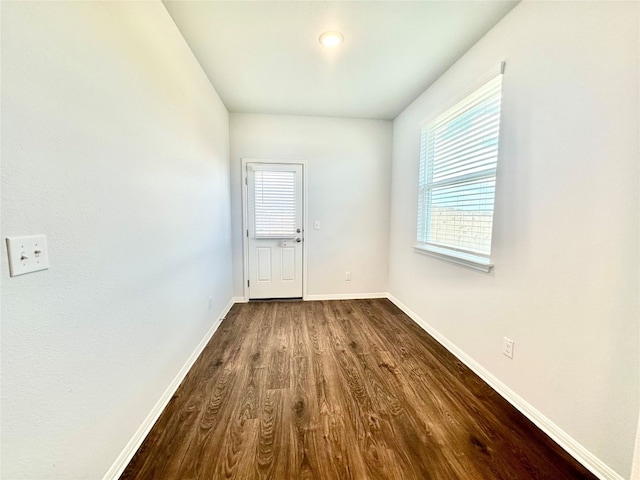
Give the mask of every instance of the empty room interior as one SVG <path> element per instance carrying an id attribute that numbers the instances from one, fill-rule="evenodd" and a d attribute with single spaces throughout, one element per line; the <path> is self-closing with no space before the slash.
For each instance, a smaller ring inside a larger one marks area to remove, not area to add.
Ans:
<path id="1" fill-rule="evenodd" d="M 640 1 L 152 1 L 1 1 L 1 350 L 0 477 L 7 480 L 224 479 L 505 479 L 640 479 Z"/>

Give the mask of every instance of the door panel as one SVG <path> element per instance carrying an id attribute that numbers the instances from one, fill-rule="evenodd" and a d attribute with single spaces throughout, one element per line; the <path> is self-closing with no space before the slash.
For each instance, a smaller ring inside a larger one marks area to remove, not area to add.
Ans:
<path id="1" fill-rule="evenodd" d="M 247 215 L 249 299 L 272 298 L 302 298 L 303 248 L 303 204 L 303 166 L 299 164 L 283 164 L 247 163 Z"/>
<path id="2" fill-rule="evenodd" d="M 282 273 L 281 281 L 295 281 L 295 268 L 296 264 L 295 259 L 295 247 L 282 247 L 282 254 L 281 275 Z"/>
<path id="3" fill-rule="evenodd" d="M 270 282 L 272 278 L 271 273 L 271 248 L 267 247 L 257 247 L 257 280 L 261 282 Z"/>

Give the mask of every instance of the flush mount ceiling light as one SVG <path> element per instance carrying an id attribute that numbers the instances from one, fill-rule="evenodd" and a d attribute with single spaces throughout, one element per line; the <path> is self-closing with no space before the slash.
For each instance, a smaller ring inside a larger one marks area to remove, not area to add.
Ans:
<path id="1" fill-rule="evenodd" d="M 319 40 L 322 45 L 329 47 L 335 47 L 339 45 L 343 42 L 344 38 L 340 32 L 334 31 L 328 31 L 319 36 Z"/>

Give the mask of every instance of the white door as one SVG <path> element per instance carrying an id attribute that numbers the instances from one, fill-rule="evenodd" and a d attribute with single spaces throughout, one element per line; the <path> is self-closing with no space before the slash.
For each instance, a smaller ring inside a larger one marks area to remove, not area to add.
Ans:
<path id="1" fill-rule="evenodd" d="M 303 256 L 303 191 L 303 164 L 282 164 L 246 163 L 247 201 L 248 273 L 249 299 L 282 298 L 302 298 Z"/>

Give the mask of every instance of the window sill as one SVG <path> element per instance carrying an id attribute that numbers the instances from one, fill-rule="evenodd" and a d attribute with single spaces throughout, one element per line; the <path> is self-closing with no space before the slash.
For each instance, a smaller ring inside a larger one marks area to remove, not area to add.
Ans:
<path id="1" fill-rule="evenodd" d="M 490 261 L 490 259 L 485 257 L 442 247 L 438 247 L 433 245 L 423 244 L 414 245 L 414 250 L 418 253 L 430 256 L 456 264 L 484 272 L 489 272 L 494 266 Z"/>

